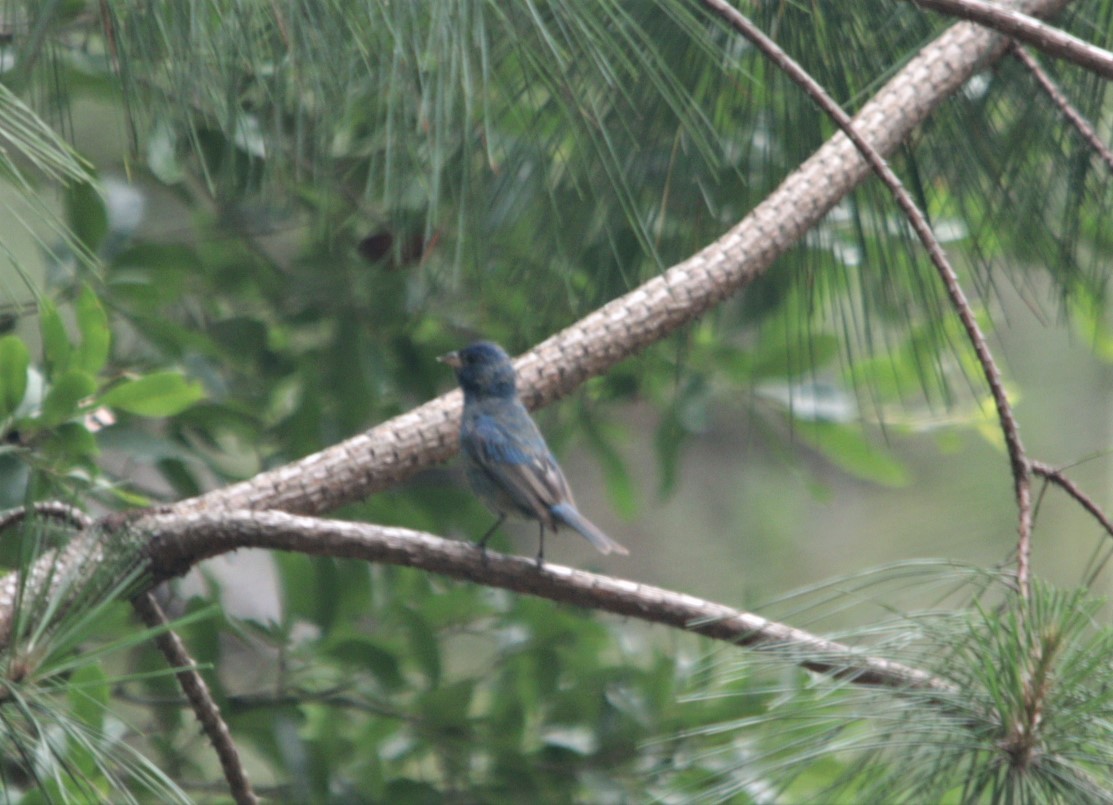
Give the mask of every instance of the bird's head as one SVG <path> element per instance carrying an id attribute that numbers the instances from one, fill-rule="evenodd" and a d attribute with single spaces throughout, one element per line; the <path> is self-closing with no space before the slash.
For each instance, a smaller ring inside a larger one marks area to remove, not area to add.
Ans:
<path id="1" fill-rule="evenodd" d="M 440 356 L 438 360 L 451 366 L 455 371 L 458 381 L 466 396 L 513 398 L 516 394 L 516 378 L 514 368 L 507 353 L 499 346 L 491 342 L 479 341 L 459 350 Z"/>

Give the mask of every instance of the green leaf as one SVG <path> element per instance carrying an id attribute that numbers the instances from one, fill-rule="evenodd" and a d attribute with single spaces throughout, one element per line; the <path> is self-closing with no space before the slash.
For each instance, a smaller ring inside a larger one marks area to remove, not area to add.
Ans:
<path id="1" fill-rule="evenodd" d="M 842 469 L 862 479 L 893 487 L 905 486 L 909 480 L 907 469 L 887 452 L 870 444 L 857 425 L 849 425 L 820 421 L 807 421 L 796 419 L 792 426 L 795 435 L 817 450 Z"/>
<path id="2" fill-rule="evenodd" d="M 189 380 L 179 373 L 167 371 L 149 375 L 117 385 L 101 396 L 101 402 L 105 405 L 142 416 L 160 417 L 175 415 L 203 398 L 204 390 L 199 382 Z"/>
<path id="3" fill-rule="evenodd" d="M 67 463 L 72 463 L 83 458 L 90 459 L 98 455 L 99 451 L 95 436 L 80 422 L 65 422 L 51 430 L 39 444 L 39 448 L 43 456 L 55 460 L 63 460 Z"/>
<path id="4" fill-rule="evenodd" d="M 75 355 L 76 368 L 82 369 L 94 376 L 103 368 L 108 359 L 111 337 L 107 316 L 97 297 L 87 285 L 78 298 L 76 306 L 77 323 L 82 338 L 82 342 Z"/>
<path id="5" fill-rule="evenodd" d="M 72 231 L 79 241 L 91 252 L 96 252 L 103 242 L 108 230 L 108 218 L 103 200 L 94 186 L 86 181 L 70 185 L 66 193 L 65 201 L 67 216 Z"/>
<path id="6" fill-rule="evenodd" d="M 22 401 L 26 392 L 29 355 L 25 344 L 16 336 L 9 335 L 0 338 L 0 418 L 6 417 L 14 412 Z"/>
<path id="7" fill-rule="evenodd" d="M 106 674 L 98 662 L 89 662 L 77 668 L 73 673 L 67 683 L 68 698 L 74 715 L 90 728 L 98 731 L 102 729 L 109 696 L 109 688 Z"/>
<path id="8" fill-rule="evenodd" d="M 1067 300 L 1071 314 L 1070 321 L 1079 334 L 1089 342 L 1095 355 L 1104 362 L 1113 364 L 1113 331 L 1105 320 L 1106 305 L 1092 292 L 1079 287 Z"/>
<path id="9" fill-rule="evenodd" d="M 96 388 L 95 380 L 83 371 L 71 370 L 66 372 L 53 383 L 43 403 L 41 418 L 41 424 L 46 427 L 55 426 L 77 415 L 80 401 L 92 394 Z"/>
<path id="10" fill-rule="evenodd" d="M 65 327 L 55 306 L 48 300 L 42 299 L 39 306 L 41 335 L 43 343 L 44 362 L 47 369 L 47 377 L 51 378 L 62 373 L 68 368 L 72 349 Z"/>

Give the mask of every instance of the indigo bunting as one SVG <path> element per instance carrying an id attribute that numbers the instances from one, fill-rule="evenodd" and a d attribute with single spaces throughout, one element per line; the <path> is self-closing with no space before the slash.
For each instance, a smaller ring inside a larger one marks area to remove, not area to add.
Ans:
<path id="1" fill-rule="evenodd" d="M 485 551 L 487 541 L 510 514 L 538 520 L 540 525 L 537 566 L 543 565 L 545 528 L 555 532 L 561 524 L 577 531 L 602 553 L 628 554 L 627 549 L 611 539 L 578 512 L 566 479 L 538 429 L 517 394 L 515 370 L 506 352 L 497 344 L 481 341 L 437 358 L 453 368 L 464 395 L 464 405 L 460 431 L 460 440 L 469 483 L 477 495 L 499 518 L 478 543 Z"/>

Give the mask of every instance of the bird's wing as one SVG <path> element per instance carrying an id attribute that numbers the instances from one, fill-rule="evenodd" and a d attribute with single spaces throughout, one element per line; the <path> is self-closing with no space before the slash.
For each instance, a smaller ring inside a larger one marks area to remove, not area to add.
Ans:
<path id="1" fill-rule="evenodd" d="M 523 409 L 513 413 L 504 412 L 499 418 L 486 413 L 477 415 L 467 426 L 471 437 L 464 440 L 465 447 L 477 466 L 522 509 L 548 525 L 552 524 L 551 508 L 559 503 L 572 501 L 568 484 L 536 427 Z"/>

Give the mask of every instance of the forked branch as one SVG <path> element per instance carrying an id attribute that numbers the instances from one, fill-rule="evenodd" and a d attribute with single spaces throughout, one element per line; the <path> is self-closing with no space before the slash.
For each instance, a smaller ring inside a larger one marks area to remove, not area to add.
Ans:
<path id="1" fill-rule="evenodd" d="M 1102 141 L 1094 127 L 1068 99 L 1064 93 L 1033 56 L 1015 42 L 1011 49 L 1011 54 L 1030 71 L 1038 84 L 1050 98 L 1063 116 L 1078 132 L 1083 139 L 1099 156 L 1109 170 L 1113 172 L 1113 151 Z"/>
<path id="2" fill-rule="evenodd" d="M 176 633 L 169 629 L 167 618 L 151 591 L 146 591 L 135 597 L 132 604 L 147 626 L 161 630 L 154 639 L 157 646 L 175 672 L 180 685 L 211 744 L 215 749 L 231 794 L 237 805 L 253 805 L 259 801 L 253 790 L 230 731 L 208 687 L 184 644 Z"/>
<path id="3" fill-rule="evenodd" d="M 723 0 L 700 0 L 756 46 L 783 72 L 802 88 L 839 127 L 889 190 L 925 248 L 944 286 L 978 360 L 993 398 L 1010 460 L 1018 513 L 1017 581 L 1021 595 L 1027 598 L 1029 587 L 1032 518 L 1030 471 L 1029 462 L 1020 437 L 1019 427 L 1010 405 L 1001 375 L 972 309 L 959 283 L 957 275 L 922 212 L 882 156 L 858 129 L 855 123 L 814 78 L 748 19 Z"/>
<path id="4" fill-rule="evenodd" d="M 986 26 L 1056 57 L 1068 60 L 1107 79 L 1113 79 L 1113 53 L 1050 26 L 1033 17 L 1007 5 L 976 0 L 911 0 L 918 6 Z"/>

